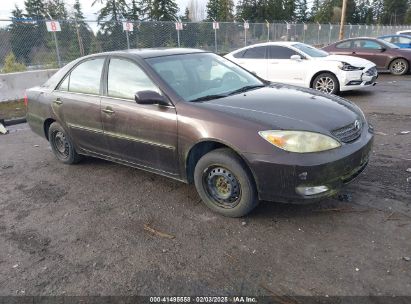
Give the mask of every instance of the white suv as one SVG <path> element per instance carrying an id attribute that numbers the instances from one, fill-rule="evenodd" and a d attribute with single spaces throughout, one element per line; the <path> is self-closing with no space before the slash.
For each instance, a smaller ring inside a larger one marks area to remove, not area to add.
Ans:
<path id="1" fill-rule="evenodd" d="M 268 42 L 245 47 L 227 54 L 225 57 L 257 75 L 262 78 L 270 81 L 290 84 L 303 87 L 312 88 L 330 94 L 337 94 L 341 91 L 346 91 L 353 90 L 375 85 L 375 80 L 378 76 L 375 64 L 370 61 L 360 58 L 350 56 L 334 55 L 330 55 L 326 52 L 305 44 L 297 42 Z"/>

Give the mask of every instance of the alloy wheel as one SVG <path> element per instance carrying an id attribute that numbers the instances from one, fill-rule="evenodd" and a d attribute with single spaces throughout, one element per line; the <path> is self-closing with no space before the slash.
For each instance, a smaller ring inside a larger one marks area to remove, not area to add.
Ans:
<path id="1" fill-rule="evenodd" d="M 329 94 L 333 93 L 335 86 L 334 80 L 331 78 L 327 76 L 325 76 L 320 78 L 319 78 L 315 84 L 315 89 L 324 93 Z"/>
<path id="2" fill-rule="evenodd" d="M 405 69 L 407 68 L 406 63 L 402 60 L 396 60 L 392 65 L 392 71 L 396 74 L 400 74 L 404 73 Z"/>

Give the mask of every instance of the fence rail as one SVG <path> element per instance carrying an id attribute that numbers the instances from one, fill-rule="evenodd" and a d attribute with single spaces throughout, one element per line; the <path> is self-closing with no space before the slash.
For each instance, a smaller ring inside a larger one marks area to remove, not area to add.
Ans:
<path id="1" fill-rule="evenodd" d="M 220 53 L 225 53 L 244 46 L 261 42 L 284 40 L 299 41 L 318 46 L 325 45 L 338 40 L 340 26 L 335 24 L 297 23 L 278 22 L 274 23 L 250 23 L 248 29 L 244 29 L 244 24 L 240 22 L 219 22 L 219 29 L 213 29 L 213 22 L 183 23 L 182 30 L 177 32 L 175 22 L 131 22 L 133 26 L 133 31 L 123 31 L 123 23 L 106 23 L 102 30 L 96 21 L 87 21 L 77 22 L 73 20 L 60 20 L 61 32 L 47 32 L 46 21 L 14 20 L 0 20 L 0 68 L 4 63 L 5 57 L 12 51 L 16 57 L 18 62 L 24 63 L 29 69 L 36 69 L 48 67 L 58 67 L 78 57 L 92 53 L 133 48 L 160 47 L 182 47 L 199 48 Z M 376 37 L 381 35 L 394 33 L 398 31 L 411 28 L 411 26 L 353 25 L 345 25 L 345 38 L 364 36 Z"/>

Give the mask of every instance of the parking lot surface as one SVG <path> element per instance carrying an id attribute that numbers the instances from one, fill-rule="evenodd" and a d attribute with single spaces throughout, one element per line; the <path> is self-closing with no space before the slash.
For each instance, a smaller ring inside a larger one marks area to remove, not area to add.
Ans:
<path id="1" fill-rule="evenodd" d="M 86 158 L 79 165 L 69 166 L 59 163 L 52 154 L 47 141 L 32 133 L 26 124 L 12 126 L 9 134 L 0 136 L 0 295 L 255 295 L 411 295 L 411 171 L 411 134 L 403 131 L 411 131 L 411 75 L 400 77 L 380 75 L 378 86 L 357 92 L 345 93 L 343 97 L 353 101 L 363 109 L 376 131 L 375 143 L 369 166 L 361 176 L 346 188 L 340 197 L 305 206 L 263 202 L 251 215 L 240 219 L 225 218 L 213 213 L 201 203 L 194 187 L 139 170 L 92 158 Z"/>

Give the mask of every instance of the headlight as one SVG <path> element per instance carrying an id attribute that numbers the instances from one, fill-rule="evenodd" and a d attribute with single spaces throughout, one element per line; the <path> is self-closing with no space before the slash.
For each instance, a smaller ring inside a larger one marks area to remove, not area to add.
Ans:
<path id="1" fill-rule="evenodd" d="M 341 62 L 338 67 L 342 70 L 347 71 L 351 71 L 362 70 L 365 68 L 363 67 L 356 67 L 345 62 Z"/>
<path id="2" fill-rule="evenodd" d="M 304 153 L 315 152 L 323 151 L 333 149 L 341 146 L 341 144 L 336 140 L 328 136 L 321 134 L 312 132 L 300 131 L 292 131 L 270 130 L 265 131 L 260 131 L 259 135 L 269 142 L 277 147 L 290 152 Z"/>

